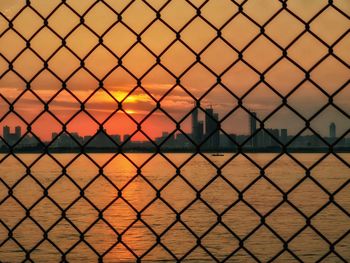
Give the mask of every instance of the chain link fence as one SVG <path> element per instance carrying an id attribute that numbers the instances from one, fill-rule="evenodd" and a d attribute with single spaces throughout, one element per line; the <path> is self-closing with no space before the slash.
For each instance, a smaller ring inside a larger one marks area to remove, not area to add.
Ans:
<path id="1" fill-rule="evenodd" d="M 210 1 L 168 0 L 100 1 L 33 1 L 1 2 L 1 53 L 0 122 L 2 127 L 0 169 L 0 261 L 5 262 L 119 262 L 164 261 L 223 262 L 318 261 L 347 262 L 350 258 L 349 229 L 349 144 L 350 120 L 348 104 L 349 94 L 349 4 L 345 1 L 256 1 L 252 0 Z M 330 108 L 340 124 L 331 124 L 328 138 L 314 122 L 326 125 L 323 117 Z M 295 130 L 293 135 L 270 128 L 272 122 Z M 124 137 L 110 134 L 114 127 L 116 133 L 125 128 Z M 304 109 L 317 104 L 317 109 L 305 113 Z M 10 126 L 17 126 L 15 133 L 11 133 Z M 301 105 L 295 97 L 300 91 Z M 334 134 L 341 125 L 341 134 Z M 289 113 L 278 117 L 282 110 Z"/>

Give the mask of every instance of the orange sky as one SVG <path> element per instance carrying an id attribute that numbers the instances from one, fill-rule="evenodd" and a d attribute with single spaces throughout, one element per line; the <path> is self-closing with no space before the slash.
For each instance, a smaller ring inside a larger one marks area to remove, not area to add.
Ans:
<path id="1" fill-rule="evenodd" d="M 176 40 L 176 34 L 166 25 L 156 18 L 155 13 L 141 1 L 137 1 L 124 11 L 129 1 L 105 1 L 118 12 L 122 12 L 122 22 L 108 29 L 118 18 L 108 7 L 101 3 L 94 6 L 84 17 L 84 25 L 79 25 L 79 18 L 64 4 L 48 19 L 48 26 L 63 38 L 76 26 L 76 30 L 67 37 L 67 48 L 61 48 L 51 59 L 50 57 L 61 45 L 60 39 L 45 26 L 39 33 L 32 37 L 43 25 L 43 20 L 28 7 L 13 21 L 14 29 L 30 40 L 32 50 L 25 48 L 25 41 L 13 30 L 8 30 L 8 22 L 24 5 L 25 1 L 1 0 L 0 5 L 0 30 L 1 34 L 0 45 L 0 125 L 21 123 L 15 114 L 2 118 L 9 108 L 1 96 L 12 102 L 26 89 L 25 81 L 31 82 L 31 90 L 36 92 L 45 102 L 49 101 L 62 86 L 62 81 L 66 81 L 68 89 L 79 99 L 86 102 L 86 108 L 98 121 L 102 121 L 117 108 L 117 104 L 110 96 L 123 101 L 123 108 L 138 122 L 155 107 L 154 99 L 159 99 L 177 83 L 175 77 L 181 77 L 181 84 L 198 99 L 216 82 L 215 74 L 222 75 L 222 84 L 240 97 L 259 80 L 259 76 L 242 61 L 226 71 L 227 67 L 238 58 L 237 52 L 233 51 L 228 44 L 232 45 L 238 50 L 244 50 L 243 59 L 261 72 L 281 56 L 281 51 L 262 35 L 248 48 L 243 49 L 259 32 L 259 28 L 241 14 L 226 25 L 227 20 L 238 11 L 238 7 L 229 0 L 211 0 L 201 8 L 201 15 L 216 27 L 221 29 L 223 39 L 216 39 L 209 48 L 205 46 L 217 36 L 217 32 L 198 16 L 189 26 L 182 30 L 183 26 L 196 14 L 196 10 L 183 0 L 174 0 L 161 11 L 161 18 L 177 32 L 181 30 L 181 40 L 192 48 L 192 52 L 178 40 L 165 52 L 168 45 Z M 344 63 L 349 64 L 350 37 L 348 33 L 333 49 L 336 56 L 343 60 L 343 64 L 330 56 L 311 72 L 311 78 L 327 92 L 331 94 L 349 80 L 349 70 Z M 349 29 L 350 24 L 348 19 L 331 7 L 310 24 L 310 29 L 328 44 L 332 44 Z M 288 49 L 288 56 L 307 70 L 327 53 L 327 48 L 310 34 L 306 34 Z M 284 10 L 269 24 L 265 26 L 265 33 L 282 47 L 287 47 L 294 37 L 304 30 L 303 24 Z M 265 75 L 266 81 L 284 96 L 305 77 L 302 72 L 286 59 L 282 59 L 276 66 Z M 327 98 L 311 82 L 306 82 L 287 102 L 308 118 L 327 102 Z M 258 117 L 264 117 L 282 102 L 263 82 L 244 99 L 244 106 L 258 112 Z M 180 119 L 192 109 L 193 99 L 185 93 L 181 86 L 177 86 L 161 102 L 161 106 L 176 119 Z M 265 0 L 249 0 L 243 7 L 244 12 L 262 25 L 282 7 L 279 1 Z M 238 102 L 222 87 L 218 86 L 201 100 L 203 107 L 212 105 L 222 118 Z M 81 107 L 69 92 L 63 92 L 50 102 L 50 110 L 64 122 L 68 119 Z M 350 128 L 349 119 L 330 107 L 311 124 L 316 129 L 326 135 L 328 123 L 335 120 L 340 134 Z M 28 90 L 14 105 L 15 110 L 27 121 L 32 121 L 43 109 L 43 105 Z M 316 0 L 288 0 L 288 8 L 306 22 L 329 1 Z M 292 133 L 302 128 L 304 124 L 285 108 L 265 124 L 269 127 L 288 127 Z M 153 136 L 160 136 L 161 130 L 174 130 L 174 124 L 160 112 L 155 112 L 152 118 L 145 122 L 141 128 Z M 119 113 L 105 125 L 109 132 L 125 134 L 133 131 L 136 127 L 125 114 Z M 248 129 L 247 114 L 240 110 L 222 124 L 226 132 L 246 133 Z M 37 135 L 47 138 L 60 126 L 46 113 L 32 127 Z M 67 126 L 72 131 L 78 131 L 84 135 L 93 133 L 98 126 L 83 113 Z M 32 6 L 46 18 L 60 1 L 31 0 Z M 350 86 L 346 86 L 344 90 L 334 97 L 334 102 L 350 114 Z M 84 13 L 94 1 L 66 0 L 68 4 L 80 14 Z M 333 3 L 346 14 L 350 15 L 350 1 L 338 0 Z M 200 53 L 202 62 L 214 72 L 209 71 L 199 62 L 183 75 L 183 71 L 197 60 L 193 52 Z M 123 98 L 137 86 L 136 78 L 141 78 L 141 86 L 149 91 L 153 99 L 139 87 L 124 102 Z M 153 25 L 140 36 L 143 44 L 137 43 L 135 33 L 140 33 L 154 20 Z M 167 1 L 153 0 L 148 3 L 157 10 Z M 111 95 L 102 90 L 88 98 L 99 85 L 100 80 Z M 49 71 L 43 70 L 43 63 L 33 50 L 44 60 L 48 60 Z M 109 50 L 98 44 L 98 36 L 103 36 L 104 44 Z M 196 6 L 201 6 L 203 0 L 190 1 Z M 161 65 L 155 65 L 157 55 L 161 55 Z M 8 71 L 8 61 L 12 61 L 14 71 Z M 189 117 L 183 126 L 189 132 Z M 122 57 L 122 67 L 118 66 L 117 57 Z M 80 59 L 84 60 L 84 69 L 80 65 Z M 16 55 L 23 50 L 22 55 L 15 59 Z M 85 56 L 96 46 L 90 56 Z M 19 78 L 15 72 L 21 75 L 24 79 Z M 153 51 L 153 56 L 145 47 Z M 149 74 L 143 74 L 151 68 Z M 92 34 L 91 29 L 98 35 Z"/>

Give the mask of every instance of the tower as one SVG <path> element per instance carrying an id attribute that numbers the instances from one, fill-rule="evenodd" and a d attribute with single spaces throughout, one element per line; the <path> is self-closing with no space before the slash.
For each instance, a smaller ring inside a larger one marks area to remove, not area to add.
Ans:
<path id="1" fill-rule="evenodd" d="M 329 134 L 330 138 L 334 139 L 335 137 L 336 139 L 336 126 L 334 122 L 332 122 L 329 126 Z"/>
<path id="2" fill-rule="evenodd" d="M 252 137 L 254 133 L 255 134 L 254 137 L 251 138 L 251 146 L 253 147 L 257 147 L 258 136 L 255 133 L 257 129 L 257 125 L 256 124 L 257 120 L 257 116 L 256 112 L 251 112 L 250 116 L 249 114 L 250 126 L 250 134 Z"/>
<path id="3" fill-rule="evenodd" d="M 217 113 L 214 113 L 213 115 L 215 122 L 215 132 L 213 136 L 213 147 L 219 147 L 220 143 L 220 132 L 217 126 L 219 119 L 219 117 Z"/>
<path id="4" fill-rule="evenodd" d="M 281 142 L 284 144 L 286 144 L 288 140 L 288 130 L 286 129 L 281 129 L 280 133 L 281 135 Z"/>
<path id="5" fill-rule="evenodd" d="M 198 124 L 198 134 L 199 142 L 202 142 L 204 134 L 203 135 L 204 131 L 204 123 L 203 121 L 199 121 Z"/>
<path id="6" fill-rule="evenodd" d="M 15 135 L 18 140 L 21 136 L 21 127 L 20 126 L 16 126 L 15 129 Z"/>
<path id="7" fill-rule="evenodd" d="M 218 114 L 213 112 L 215 111 L 213 110 L 212 107 L 205 109 L 206 114 L 205 121 L 205 136 L 210 138 L 207 141 L 207 145 L 211 148 L 219 147 L 220 139 L 220 133 L 217 127 L 218 121 Z"/>
<path id="8" fill-rule="evenodd" d="M 205 133 L 207 136 L 212 133 L 215 128 L 216 125 L 215 124 L 213 113 L 213 109 L 212 108 L 208 108 L 206 109 L 205 110 L 206 114 L 205 119 Z"/>
<path id="9" fill-rule="evenodd" d="M 194 134 L 196 129 L 197 123 L 198 125 L 198 109 L 199 108 L 195 107 L 192 113 L 192 133 Z"/>
<path id="10" fill-rule="evenodd" d="M 8 141 L 10 133 L 10 127 L 8 126 L 4 126 L 3 129 L 3 138 L 6 140 L 4 141 Z"/>
<path id="11" fill-rule="evenodd" d="M 191 115 L 192 115 L 192 138 L 197 144 L 199 141 L 198 135 L 199 133 L 198 113 L 198 109 L 195 105 L 195 107 Z"/>

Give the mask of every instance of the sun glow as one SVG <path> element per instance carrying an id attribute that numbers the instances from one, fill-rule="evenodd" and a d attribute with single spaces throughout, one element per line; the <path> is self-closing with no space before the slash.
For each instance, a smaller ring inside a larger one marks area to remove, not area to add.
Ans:
<path id="1" fill-rule="evenodd" d="M 128 96 L 129 93 L 125 91 L 112 91 L 111 93 L 114 98 L 120 102 L 121 101 L 131 103 L 137 102 L 137 99 L 135 95 L 131 94 Z"/>
<path id="2" fill-rule="evenodd" d="M 137 112 L 138 111 L 132 110 L 130 110 L 126 109 L 125 112 L 129 114 L 136 114 Z"/>

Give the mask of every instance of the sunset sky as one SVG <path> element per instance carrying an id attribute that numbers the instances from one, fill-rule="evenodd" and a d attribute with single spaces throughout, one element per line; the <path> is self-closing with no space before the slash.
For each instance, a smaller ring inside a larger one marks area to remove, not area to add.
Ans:
<path id="1" fill-rule="evenodd" d="M 49 109 L 60 119 L 65 122 L 80 109 L 80 103 L 66 91 L 51 99 L 62 86 L 62 82 L 66 82 L 67 88 L 85 104 L 86 109 L 101 123 L 119 106 L 111 96 L 123 103 L 123 108 L 138 122 L 156 106 L 155 102 L 176 85 L 176 77 L 181 77 L 181 86 L 176 86 L 161 102 L 161 107 L 178 121 L 193 108 L 193 99 L 182 88 L 186 88 L 197 99 L 216 83 L 216 74 L 221 76 L 223 85 L 240 97 L 260 80 L 260 76 L 249 67 L 248 63 L 261 73 L 282 56 L 282 51 L 262 35 L 249 48 L 244 48 L 260 31 L 259 27 L 241 13 L 228 23 L 231 16 L 239 11 L 238 6 L 230 0 L 212 0 L 201 7 L 201 15 L 213 25 L 208 25 L 201 17 L 197 17 L 183 30 L 184 25 L 196 15 L 196 9 L 183 0 L 173 0 L 160 11 L 162 21 L 156 18 L 156 13 L 142 1 L 138 0 L 129 6 L 129 1 L 104 0 L 118 13 L 122 13 L 122 21 L 111 27 L 119 17 L 100 1 L 87 12 L 94 1 L 66 0 L 67 4 L 84 18 L 84 24 L 80 25 L 80 18 L 63 3 L 51 16 L 52 10 L 62 2 L 58 0 L 32 0 L 31 5 L 44 17 L 48 17 L 48 27 L 43 27 L 43 20 L 29 6 L 13 20 L 13 30 L 8 30 L 9 22 L 25 4 L 24 0 L 0 0 L 0 35 L 0 126 L 23 124 L 13 113 L 3 118 L 9 107 L 1 96 L 12 102 L 16 100 L 14 108 L 17 113 L 29 122 L 43 110 L 43 104 L 28 90 L 20 99 L 15 100 L 26 88 L 26 81 L 31 83 L 31 90 L 37 93 L 44 102 L 51 101 Z M 329 56 L 311 72 L 311 78 L 330 95 L 349 81 L 350 43 L 350 20 L 331 6 L 310 24 L 310 30 L 331 46 L 342 34 L 349 33 L 333 47 L 335 56 Z M 308 33 L 288 48 L 288 56 L 306 70 L 311 69 L 316 62 L 327 54 L 328 50 L 319 40 Z M 284 96 L 304 79 L 304 73 L 284 57 L 280 62 L 265 74 L 265 81 Z M 265 33 L 283 48 L 287 47 L 305 28 L 303 24 L 284 10 L 265 27 Z M 329 100 L 311 82 L 307 81 L 288 99 L 288 103 L 306 117 L 310 117 Z M 259 117 L 264 118 L 283 101 L 261 82 L 255 90 L 244 98 L 244 106 L 257 112 Z M 249 0 L 243 7 L 243 12 L 262 25 L 283 6 L 278 0 Z M 201 100 L 203 108 L 212 105 L 221 118 L 237 105 L 237 100 L 218 84 L 214 90 Z M 324 135 L 328 135 L 328 124 L 333 121 L 337 124 L 339 136 L 350 128 L 349 119 L 331 106 L 312 122 L 312 126 Z M 288 9 L 307 22 L 329 2 L 324 0 L 289 0 Z M 264 124 L 273 128 L 288 128 L 292 134 L 303 128 L 303 122 L 287 109 L 283 109 Z M 143 130 L 152 136 L 159 136 L 161 132 L 174 130 L 176 125 L 158 110 L 142 126 Z M 128 134 L 137 127 L 125 114 L 120 112 L 104 125 L 110 133 Z M 239 110 L 222 123 L 226 132 L 248 133 L 248 116 L 243 110 Z M 60 130 L 60 125 L 46 113 L 33 124 L 34 133 L 44 138 L 50 138 L 51 132 Z M 98 126 L 85 114 L 79 114 L 68 126 L 69 131 L 77 131 L 83 135 L 94 133 Z M 350 83 L 334 97 L 334 102 L 350 115 Z M 334 5 L 350 16 L 350 0 L 334 0 Z M 165 4 L 166 0 L 150 0 L 149 4 L 157 11 Z M 201 60 L 212 72 L 198 62 L 184 74 L 183 73 L 196 59 L 195 53 L 200 54 Z M 238 54 L 228 44 L 243 52 L 243 60 L 226 70 L 238 58 Z M 90 96 L 99 85 L 99 81 L 103 82 L 104 87 L 109 93 L 101 90 Z M 176 32 L 181 32 L 181 40 L 194 50 L 189 50 L 184 44 L 176 40 Z M 141 86 L 151 94 L 152 98 L 137 86 L 137 78 L 141 79 Z M 31 51 L 16 31 L 30 41 Z M 190 1 L 196 7 L 202 6 L 203 0 Z M 189 117 L 182 127 L 189 132 Z M 221 28 L 222 39 L 218 38 L 215 28 Z M 59 37 L 66 38 L 66 47 L 61 47 L 62 43 Z M 138 42 L 135 33 L 140 34 L 143 45 Z M 49 70 L 45 69 L 43 61 L 48 59 Z M 105 47 L 98 42 L 98 36 L 102 36 Z M 8 61 L 13 62 L 13 71 L 9 71 Z M 156 56 L 160 56 L 161 65 L 157 65 Z M 122 58 L 122 66 L 118 66 L 118 58 Z M 163 52 L 174 40 L 175 42 L 168 50 Z M 155 21 L 145 32 L 144 28 Z M 132 94 L 125 99 L 126 95 L 133 90 Z M 84 67 L 79 63 L 84 59 Z M 213 40 L 209 48 L 205 47 Z M 51 56 L 58 49 L 57 54 Z M 14 59 L 23 50 L 22 54 Z"/>

